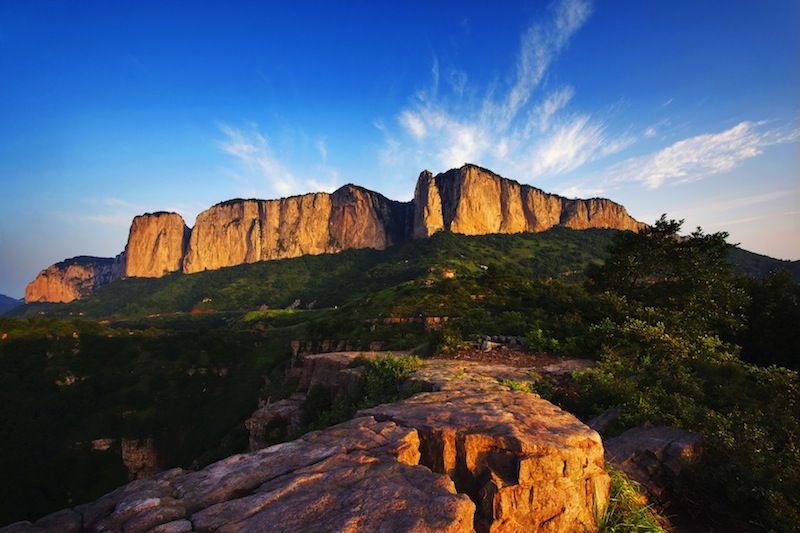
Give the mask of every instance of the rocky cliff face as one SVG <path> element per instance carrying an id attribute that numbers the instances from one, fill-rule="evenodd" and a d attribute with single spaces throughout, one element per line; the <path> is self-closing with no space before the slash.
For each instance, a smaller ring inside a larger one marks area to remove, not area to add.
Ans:
<path id="1" fill-rule="evenodd" d="M 350 248 L 368 248 L 383 249 L 402 240 L 409 233 L 411 209 L 409 205 L 389 200 L 379 194 L 348 184 L 331 194 L 323 193 L 310 194 L 277 200 L 234 200 L 219 204 L 200 214 L 192 231 L 183 271 L 189 273 L 260 261 L 337 252 Z"/>
<path id="2" fill-rule="evenodd" d="M 175 213 L 158 212 L 158 213 L 140 215 L 134 218 L 130 230 L 128 242 L 125 249 L 126 259 L 124 275 L 132 277 L 160 277 L 169 273 L 182 270 L 190 233 L 181 216 Z"/>
<path id="3" fill-rule="evenodd" d="M 133 221 L 125 254 L 115 261 L 94 259 L 96 266 L 69 269 L 69 261 L 55 265 L 42 272 L 26 291 L 26 302 L 40 301 L 67 302 L 85 295 L 99 285 L 122 275 L 134 277 L 159 277 L 171 272 L 193 273 L 253 262 L 337 252 L 351 248 L 383 249 L 410 238 L 427 238 L 441 229 L 468 235 L 499 233 L 541 232 L 560 224 L 573 229 L 608 228 L 638 231 L 643 225 L 628 215 L 624 207 L 606 199 L 567 199 L 503 178 L 472 164 L 434 176 L 426 170 L 419 176 L 413 202 L 403 203 L 390 200 L 377 193 L 349 184 L 332 193 L 315 193 L 275 200 L 230 200 L 216 205 L 198 215 L 194 228 L 189 230 L 180 216 L 174 213 L 157 213 L 138 216 Z"/>
<path id="4" fill-rule="evenodd" d="M 27 285 L 25 292 L 25 302 L 68 302 L 90 294 L 97 287 L 120 277 L 124 267 L 124 253 L 114 258 L 103 258 L 84 256 L 75 257 L 53 265 L 40 272 L 36 279 Z"/>
<path id="5" fill-rule="evenodd" d="M 420 175 L 415 193 L 413 237 L 424 238 L 442 229 L 466 235 L 479 235 L 499 233 L 541 232 L 559 224 L 573 229 L 608 228 L 637 231 L 643 226 L 627 214 L 624 207 L 606 199 L 569 199 L 546 193 L 536 188 L 503 178 L 472 164 L 433 177 L 427 170 Z"/>

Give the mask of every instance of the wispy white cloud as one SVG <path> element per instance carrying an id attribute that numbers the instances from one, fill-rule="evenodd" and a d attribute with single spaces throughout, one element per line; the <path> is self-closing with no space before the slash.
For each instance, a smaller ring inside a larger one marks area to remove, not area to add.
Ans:
<path id="1" fill-rule="evenodd" d="M 744 161 L 761 154 L 769 146 L 794 141 L 800 138 L 800 131 L 764 130 L 765 122 L 754 122 L 744 121 L 729 129 L 718 133 L 703 134 L 681 140 L 652 154 L 628 159 L 609 167 L 605 173 L 608 182 L 639 182 L 649 188 L 654 189 L 668 183 L 673 184 L 692 182 L 708 176 L 732 170 Z"/>
<path id="2" fill-rule="evenodd" d="M 327 163 L 328 154 L 327 146 L 324 140 L 319 140 L 314 144 L 319 153 L 322 160 L 323 164 Z"/>
<path id="3" fill-rule="evenodd" d="M 125 213 L 109 214 L 76 214 L 66 214 L 65 218 L 69 220 L 84 223 L 98 224 L 122 227 L 129 227 L 133 218 L 135 215 Z"/>
<path id="4" fill-rule="evenodd" d="M 534 175 L 547 175 L 562 174 L 573 170 L 592 160 L 618 152 L 630 145 L 633 141 L 633 137 L 622 137 L 610 139 L 606 133 L 606 129 L 601 123 L 592 121 L 588 115 L 578 115 L 570 118 L 552 129 L 547 137 L 536 143 L 528 156 L 527 166 Z"/>
<path id="5" fill-rule="evenodd" d="M 574 95 L 574 88 L 567 86 L 555 91 L 550 94 L 540 103 L 533 110 L 534 115 L 533 120 L 530 121 L 530 125 L 537 125 L 539 130 L 543 132 L 548 130 L 552 118 L 567 105 Z"/>
<path id="6" fill-rule="evenodd" d="M 744 208 L 773 201 L 790 195 L 795 191 L 787 190 L 780 190 L 758 195 L 745 196 L 730 198 L 717 198 L 705 199 L 702 204 L 685 210 L 686 214 L 697 215 L 717 212 L 734 211 L 738 211 Z"/>
<path id="7" fill-rule="evenodd" d="M 305 179 L 289 169 L 274 152 L 266 137 L 260 133 L 254 124 L 247 131 L 224 124 L 218 124 L 226 138 L 218 143 L 218 147 L 225 153 L 231 156 L 241 164 L 241 172 L 227 172 L 245 187 L 255 191 L 254 196 L 272 198 L 310 192 L 335 190 L 339 177 L 338 172 L 328 166 L 328 149 L 324 140 L 319 140 L 314 143 L 314 148 L 319 155 L 320 161 L 316 168 L 317 175 Z"/>
<path id="8" fill-rule="evenodd" d="M 605 191 L 601 188 L 595 188 L 574 185 L 558 189 L 555 192 L 560 195 L 569 198 L 588 198 L 601 196 Z"/>
<path id="9" fill-rule="evenodd" d="M 575 95 L 574 88 L 566 84 L 542 91 L 548 70 L 575 34 L 586 22 L 591 12 L 591 4 L 586 0 L 558 0 L 551 7 L 546 18 L 533 24 L 521 38 L 513 74 L 505 85 L 496 81 L 488 87 L 473 86 L 466 72 L 453 68 L 440 87 L 440 64 L 434 59 L 429 87 L 416 93 L 416 99 L 397 114 L 395 127 L 382 123 L 375 125 L 383 133 L 385 143 L 379 154 L 381 163 L 387 166 L 403 164 L 412 159 L 420 168 L 435 165 L 433 170 L 453 168 L 468 162 L 484 165 L 518 179 L 542 178 L 573 170 L 591 161 L 622 150 L 633 142 L 633 137 L 612 135 L 603 121 L 588 114 L 570 112 L 568 108 Z"/>
<path id="10" fill-rule="evenodd" d="M 564 0 L 554 5 L 552 20 L 531 26 L 523 36 L 517 64 L 517 77 L 516 82 L 507 96 L 503 108 L 503 121 L 510 122 L 531 97 L 534 89 L 539 85 L 549 66 L 567 44 L 574 33 L 584 25 L 591 12 L 591 7 L 588 2 L 580 0 Z"/>
<path id="11" fill-rule="evenodd" d="M 264 181 L 269 189 L 282 196 L 288 195 L 296 191 L 299 179 L 284 166 L 273 153 L 266 138 L 258 132 L 254 126 L 250 131 L 245 131 L 220 123 L 220 129 L 227 138 L 219 142 L 218 146 L 221 150 L 237 159 L 244 165 L 245 171 L 256 176 Z"/>

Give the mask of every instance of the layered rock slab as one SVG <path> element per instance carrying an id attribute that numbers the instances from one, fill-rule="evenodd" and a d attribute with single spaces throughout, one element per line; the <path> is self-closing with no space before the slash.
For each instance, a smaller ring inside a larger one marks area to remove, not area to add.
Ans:
<path id="1" fill-rule="evenodd" d="M 531 393 L 503 391 L 496 392 L 451 390 L 420 394 L 406 401 L 365 410 L 359 413 L 418 430 L 420 441 L 421 462 L 435 472 L 447 474 L 454 481 L 458 491 L 469 495 L 477 503 L 476 530 L 496 532 L 539 531 L 594 531 L 597 510 L 605 509 L 610 481 L 604 470 L 603 447 L 599 435 L 568 413 Z"/>
<path id="2" fill-rule="evenodd" d="M 529 369 L 449 360 L 428 360 L 407 380 L 429 391 L 410 399 L 365 410 L 360 413 L 416 430 L 420 440 L 420 463 L 454 480 L 458 491 L 468 495 L 478 505 L 474 527 L 479 531 L 593 531 L 596 513 L 605 507 L 610 482 L 604 470 L 602 443 L 598 435 L 571 415 L 531 393 L 513 392 L 503 382 L 510 381 L 533 385 L 536 381 Z M 376 353 L 341 352 L 305 356 L 298 390 L 300 394 L 315 386 L 323 386 L 337 396 L 347 389 L 352 365 L 358 357 L 374 357 Z M 287 416 L 287 406 L 279 402 L 256 411 L 248 422 L 252 444 L 258 445 L 266 422 L 284 417 L 287 424 L 302 413 L 302 405 L 296 401 Z"/>
<path id="3" fill-rule="evenodd" d="M 471 532 L 475 507 L 466 495 L 458 494 L 451 480 L 419 465 L 419 441 L 416 431 L 366 417 L 361 417 L 321 432 L 312 432 L 299 439 L 252 453 L 235 455 L 195 472 L 173 469 L 153 477 L 129 483 L 91 503 L 46 516 L 35 523 L 19 523 L 0 529 L 3 533 L 51 531 L 202 532 L 264 531 L 343 532 L 372 531 L 401 532 Z"/>

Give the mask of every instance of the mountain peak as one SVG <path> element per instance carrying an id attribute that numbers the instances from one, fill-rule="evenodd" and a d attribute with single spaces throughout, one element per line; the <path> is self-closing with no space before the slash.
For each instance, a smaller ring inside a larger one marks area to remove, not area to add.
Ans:
<path id="1" fill-rule="evenodd" d="M 637 231 L 643 226 L 627 214 L 624 207 L 606 199 L 567 199 L 502 177 L 473 163 L 435 175 L 426 169 L 420 173 L 412 202 L 398 202 L 354 184 L 346 184 L 332 193 L 311 193 L 274 200 L 234 199 L 218 203 L 198 215 L 194 228 L 189 229 L 177 213 L 157 212 L 134 217 L 125 251 L 116 259 L 78 258 L 52 266 L 42 272 L 26 289 L 26 301 L 67 301 L 85 296 L 98 286 L 123 275 L 131 277 L 159 277 L 172 272 L 190 273 L 261 261 L 337 252 L 353 248 L 383 249 L 406 240 L 425 238 L 444 230 L 467 235 L 506 233 L 541 232 L 556 226 L 565 226 L 573 229 L 608 228 Z"/>

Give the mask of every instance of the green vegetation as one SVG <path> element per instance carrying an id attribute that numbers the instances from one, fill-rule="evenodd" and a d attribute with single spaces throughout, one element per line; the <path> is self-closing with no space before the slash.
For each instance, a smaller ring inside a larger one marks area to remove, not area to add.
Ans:
<path id="1" fill-rule="evenodd" d="M 503 386 L 508 387 L 510 390 L 515 391 L 531 393 L 535 392 L 534 384 L 529 382 L 524 383 L 516 380 L 503 379 L 498 382 Z"/>
<path id="2" fill-rule="evenodd" d="M 783 367 L 747 365 L 738 357 L 739 347 L 731 341 L 747 335 L 747 308 L 760 291 L 742 289 L 726 259 L 725 234 L 704 235 L 699 230 L 686 240 L 675 238 L 681 224 L 661 218 L 651 230 L 638 235 L 621 234 L 612 247 L 612 253 L 605 265 L 593 269 L 590 287 L 600 301 L 611 301 L 608 316 L 589 329 L 602 354 L 596 368 L 576 375 L 579 394 L 572 408 L 588 417 L 611 407 L 623 410 L 620 430 L 645 420 L 700 432 L 706 438 L 707 456 L 690 478 L 682 480 L 682 493 L 707 510 L 722 506 L 742 522 L 777 531 L 787 531 L 800 520 L 800 450 L 796 439 L 800 432 L 800 381 L 796 372 Z M 787 333 L 776 332 L 776 342 L 784 344 Z"/>
<path id="3" fill-rule="evenodd" d="M 321 386 L 317 386 L 310 391 L 304 407 L 306 418 L 306 430 L 322 429 L 351 419 L 358 410 L 401 400 L 421 391 L 421 389 L 403 385 L 408 376 L 420 367 L 421 361 L 417 356 L 394 356 L 390 354 L 373 358 L 357 358 L 352 367 L 364 367 L 364 372 L 362 378 L 355 388 L 339 401 L 335 401 L 331 391 Z"/>
<path id="4" fill-rule="evenodd" d="M 608 505 L 603 515 L 598 518 L 597 522 L 600 533 L 628 533 L 632 532 L 653 533 L 663 533 L 668 530 L 663 526 L 668 522 L 656 512 L 652 506 L 648 505 L 642 496 L 638 485 L 610 463 L 606 463 L 606 469 L 611 479 L 611 487 Z"/>
<path id="5" fill-rule="evenodd" d="M 0 319 L 0 450 L 0 478 L 14 484 L 0 501 L 0 522 L 6 523 L 25 518 L 35 518 L 54 510 L 93 499 L 129 480 L 119 457 L 120 439 L 154 438 L 164 467 L 202 465 L 243 450 L 247 443 L 247 433 L 241 422 L 252 412 L 262 377 L 278 370 L 288 355 L 290 338 L 280 334 L 266 335 L 252 331 L 218 330 L 171 331 L 150 329 L 143 331 L 109 328 L 93 321 L 28 318 L 24 320 Z M 111 452 L 92 450 L 92 440 L 113 439 Z"/>
<path id="6" fill-rule="evenodd" d="M 0 318 L 0 479 L 15 481 L 0 504 L 0 524 L 31 518 L 94 498 L 128 479 L 119 459 L 120 438 L 154 438 L 165 466 L 196 467 L 246 448 L 247 434 L 243 424 L 261 398 L 273 401 L 286 397 L 293 387 L 283 379 L 293 344 L 367 349 L 375 341 L 390 350 L 412 349 L 421 355 L 458 349 L 481 334 L 524 336 L 531 351 L 598 359 L 596 368 L 554 382 L 532 374 L 532 384 L 508 383 L 508 387 L 537 393 L 586 419 L 612 407 L 625 412 L 609 430 L 613 434 L 646 420 L 701 432 L 708 443 L 707 459 L 675 486 L 688 505 L 721 510 L 757 526 L 781 531 L 800 520 L 799 390 L 800 289 L 789 273 L 771 273 L 759 257 L 730 248 L 723 233 L 676 238 L 681 223 L 663 218 L 643 233 L 556 228 L 546 233 L 468 237 L 444 232 L 383 251 L 365 250 L 252 264 L 189 275 L 176 274 L 157 279 L 122 279 L 104 286 L 91 297 L 70 304 L 26 305 L 11 312 L 20 318 Z M 413 359 L 389 358 L 365 362 L 365 377 L 360 388 L 334 406 L 329 390 L 309 391 L 307 428 L 318 428 L 346 419 L 359 409 L 409 394 L 398 385 L 416 363 Z M 737 275 L 727 258 L 745 258 L 739 264 L 767 276 L 757 279 Z M 92 450 L 92 440 L 115 439 L 111 453 Z"/>

